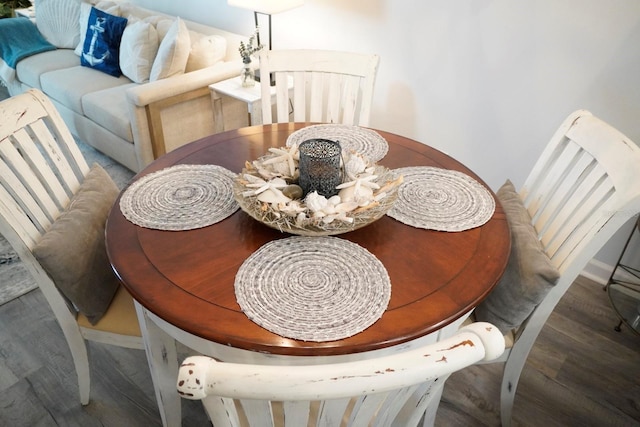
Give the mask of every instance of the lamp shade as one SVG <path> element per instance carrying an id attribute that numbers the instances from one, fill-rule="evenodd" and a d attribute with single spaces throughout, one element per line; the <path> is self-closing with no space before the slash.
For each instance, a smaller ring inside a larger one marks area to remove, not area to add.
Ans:
<path id="1" fill-rule="evenodd" d="M 228 0 L 228 5 L 251 10 L 264 14 L 270 15 L 280 13 L 294 8 L 304 4 L 304 0 Z"/>

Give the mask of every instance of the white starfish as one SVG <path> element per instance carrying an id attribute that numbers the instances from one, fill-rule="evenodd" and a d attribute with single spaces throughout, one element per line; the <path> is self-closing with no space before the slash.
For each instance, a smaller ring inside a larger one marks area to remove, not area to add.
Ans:
<path id="1" fill-rule="evenodd" d="M 375 175 L 369 172 L 357 176 L 354 180 L 347 182 L 341 184 L 336 187 L 338 189 L 342 189 L 354 186 L 356 187 L 356 191 L 361 187 L 366 187 L 372 189 L 377 189 L 381 187 L 376 183 L 372 181 L 378 177 L 378 175 Z"/>
<path id="2" fill-rule="evenodd" d="M 283 162 L 287 162 L 289 169 L 289 176 L 293 177 L 295 173 L 296 165 L 296 160 L 299 160 L 299 154 L 296 143 L 290 147 L 278 148 L 269 148 L 269 152 L 278 155 L 263 161 L 263 165 L 268 165 Z"/>

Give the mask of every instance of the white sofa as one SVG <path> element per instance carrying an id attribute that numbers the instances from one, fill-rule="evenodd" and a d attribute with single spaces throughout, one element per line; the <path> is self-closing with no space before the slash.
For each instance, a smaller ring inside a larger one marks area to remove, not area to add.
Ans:
<path id="1" fill-rule="evenodd" d="M 24 58 L 15 64 L 15 79 L 6 83 L 12 96 L 34 87 L 42 90 L 52 101 L 75 136 L 134 171 L 138 171 L 164 152 L 205 136 L 214 133 L 213 111 L 208 85 L 238 75 L 242 66 L 238 51 L 239 43 L 246 37 L 189 21 L 183 20 L 189 30 L 191 47 L 189 58 L 190 64 L 205 63 L 205 68 L 183 72 L 161 79 L 136 83 L 124 75 L 117 77 L 81 65 L 80 57 L 72 48 L 71 42 L 61 40 L 55 32 L 61 26 L 62 16 L 78 12 L 80 0 L 36 0 L 36 23 L 44 37 L 59 48 Z M 100 2 L 94 6 L 129 19 L 129 23 L 141 20 L 152 22 L 160 28 L 160 22 L 175 18 L 124 2 L 117 2 L 115 9 L 107 9 L 105 5 L 113 7 L 113 2 Z M 225 105 L 224 128 L 236 128 L 246 124 L 246 105 L 230 102 Z M 204 37 L 224 45 L 223 58 L 211 65 L 195 55 L 210 55 L 205 46 L 195 44 L 203 35 L 220 37 Z M 55 3 L 60 9 L 51 7 Z"/>

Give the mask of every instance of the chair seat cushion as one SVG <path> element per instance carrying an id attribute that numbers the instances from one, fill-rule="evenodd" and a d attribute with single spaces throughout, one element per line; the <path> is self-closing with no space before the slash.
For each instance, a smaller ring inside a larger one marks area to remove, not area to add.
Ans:
<path id="1" fill-rule="evenodd" d="M 101 166 L 94 164 L 67 208 L 55 221 L 33 250 L 33 254 L 54 282 L 60 291 L 73 305 L 81 313 L 93 324 L 97 323 L 108 308 L 119 286 L 119 282 L 112 270 L 107 256 L 104 237 L 106 219 L 110 209 L 119 193 L 118 188 Z"/>
<path id="2" fill-rule="evenodd" d="M 509 180 L 498 190 L 497 196 L 505 212 L 511 233 L 511 251 L 507 266 L 502 278 L 486 299 L 481 302 L 475 309 L 475 317 L 477 321 L 483 321 L 493 323 L 505 334 L 521 325 L 544 298 L 557 281 L 559 277 L 559 273 L 545 252 L 538 238 L 530 216 L 511 182 Z"/>

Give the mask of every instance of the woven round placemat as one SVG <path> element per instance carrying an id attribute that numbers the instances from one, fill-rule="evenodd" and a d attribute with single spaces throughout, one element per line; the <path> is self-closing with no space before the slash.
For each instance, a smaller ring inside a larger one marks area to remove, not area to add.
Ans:
<path id="1" fill-rule="evenodd" d="M 433 167 L 407 167 L 394 169 L 394 173 L 401 174 L 405 180 L 398 190 L 398 197 L 388 215 L 408 225 L 419 228 L 454 232 L 468 230 L 485 224 L 492 216 L 495 210 L 495 201 L 490 191 L 473 178 L 461 172 Z"/>
<path id="2" fill-rule="evenodd" d="M 254 322 L 264 328 L 281 336 L 298 340 L 319 342 L 339 340 L 359 333 L 377 321 L 387 308 L 391 293 L 391 286 L 387 271 L 377 258 L 361 246 L 346 240 L 334 237 L 315 237 L 296 236 L 269 242 L 260 248 L 245 260 L 236 275 L 235 290 L 237 300 L 244 313 Z"/>
<path id="3" fill-rule="evenodd" d="M 223 220 L 235 212 L 239 207 L 233 195 L 233 181 L 236 175 L 223 167 L 212 165 L 176 165 L 148 174 L 131 184 L 122 195 L 120 202 L 120 208 L 124 216 L 133 223 L 142 227 L 174 231 L 195 229 L 207 226 Z"/>
<path id="4" fill-rule="evenodd" d="M 323 124 L 321 125 L 312 125 L 298 130 L 290 134 L 286 142 L 287 147 L 293 145 L 294 143 L 298 145 L 302 142 L 309 139 L 320 138 L 338 141 L 343 149 L 352 150 L 366 157 L 372 162 L 377 162 L 383 158 L 388 152 L 388 142 L 379 134 L 373 130 L 356 126 L 333 124 Z"/>

